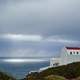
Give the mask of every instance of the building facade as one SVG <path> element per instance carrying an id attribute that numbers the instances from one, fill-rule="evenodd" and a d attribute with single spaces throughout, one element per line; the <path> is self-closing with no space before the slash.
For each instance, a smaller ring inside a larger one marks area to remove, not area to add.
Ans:
<path id="1" fill-rule="evenodd" d="M 80 48 L 76 47 L 64 47 L 62 50 L 59 58 L 52 58 L 50 61 L 50 66 L 55 66 L 53 67 L 57 66 L 64 65 L 75 62 L 79 62 L 80 60 Z"/>

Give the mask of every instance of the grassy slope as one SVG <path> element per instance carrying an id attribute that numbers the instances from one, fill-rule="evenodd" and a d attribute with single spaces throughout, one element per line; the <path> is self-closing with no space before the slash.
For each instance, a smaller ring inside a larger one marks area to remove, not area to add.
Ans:
<path id="1" fill-rule="evenodd" d="M 0 80 L 15 80 L 13 77 L 3 72 L 0 72 Z"/>
<path id="2" fill-rule="evenodd" d="M 52 80 L 54 79 L 49 79 L 51 75 L 55 75 L 64 77 L 68 79 L 76 78 L 80 76 L 80 62 L 75 62 L 77 63 L 73 63 L 66 65 L 57 67 L 53 68 L 55 67 L 51 68 L 50 68 L 39 73 L 33 73 L 27 76 L 26 80 Z M 59 79 L 55 79 L 53 80 L 57 80 Z"/>

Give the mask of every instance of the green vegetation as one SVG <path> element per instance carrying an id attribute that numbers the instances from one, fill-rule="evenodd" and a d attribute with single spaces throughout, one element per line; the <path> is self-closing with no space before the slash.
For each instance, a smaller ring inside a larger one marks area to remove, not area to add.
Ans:
<path id="1" fill-rule="evenodd" d="M 50 68 L 39 73 L 32 73 L 28 75 L 27 76 L 25 80 L 67 80 L 65 79 L 69 80 L 73 80 L 72 79 L 76 80 L 80 80 L 80 76 L 79 78 L 80 74 L 80 62 L 75 62 L 77 63 L 72 63 L 70 64 L 57 67 L 53 68 L 55 67 L 51 68 Z M 56 75 L 57 75 L 57 76 L 56 77 Z"/>
<path id="2" fill-rule="evenodd" d="M 37 72 L 29 74 L 23 79 L 20 80 L 80 80 L 80 62 L 75 62 L 77 63 L 72 63 L 70 64 L 57 67 L 50 68 L 41 72 Z M 16 79 L 9 75 L 4 73 L 5 72 L 0 72 L 0 80 L 16 80 Z"/>
<path id="3" fill-rule="evenodd" d="M 54 75 L 52 75 L 45 77 L 44 80 L 67 80 L 63 77 Z"/>
<path id="4" fill-rule="evenodd" d="M 62 76 L 68 79 L 70 79 L 75 78 L 80 76 L 80 62 L 76 62 L 78 63 L 74 63 L 66 65 L 53 68 L 50 68 L 38 74 L 42 77 L 44 77 L 50 75 L 54 74 L 52 75 L 57 75 Z"/>
<path id="5" fill-rule="evenodd" d="M 17 80 L 15 79 L 11 76 L 7 74 L 3 73 L 5 72 L 0 72 L 0 80 Z"/>

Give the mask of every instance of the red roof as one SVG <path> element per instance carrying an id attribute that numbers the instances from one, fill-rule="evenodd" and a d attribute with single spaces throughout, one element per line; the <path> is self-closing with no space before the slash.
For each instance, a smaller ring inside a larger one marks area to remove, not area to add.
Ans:
<path id="1" fill-rule="evenodd" d="M 80 50 L 80 47 L 66 47 L 66 49 L 73 50 Z"/>

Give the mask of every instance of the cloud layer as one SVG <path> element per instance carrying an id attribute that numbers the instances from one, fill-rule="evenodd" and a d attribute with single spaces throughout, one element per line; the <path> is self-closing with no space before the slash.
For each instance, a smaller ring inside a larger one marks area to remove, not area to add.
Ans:
<path id="1" fill-rule="evenodd" d="M 0 0 L 0 56 L 17 56 L 21 57 L 27 56 L 25 57 L 46 56 L 50 56 L 59 55 L 60 51 L 63 46 L 80 46 L 80 36 L 79 38 L 80 31 L 80 2 L 79 0 L 75 1 L 77 0 Z"/>
<path id="2" fill-rule="evenodd" d="M 75 40 L 67 39 L 66 37 L 62 36 L 61 37 L 57 35 L 55 36 L 50 36 L 46 37 L 38 35 L 29 35 L 13 34 L 2 34 L 4 35 L 0 35 L 0 42 L 1 46 L 0 49 L 1 53 L 0 56 L 3 57 L 51 57 L 53 55 L 55 56 L 56 55 L 58 56 L 62 47 L 67 46 L 71 46 L 69 45 L 75 46 L 75 45 L 79 46 L 80 45 L 80 41 L 73 39 Z"/>

